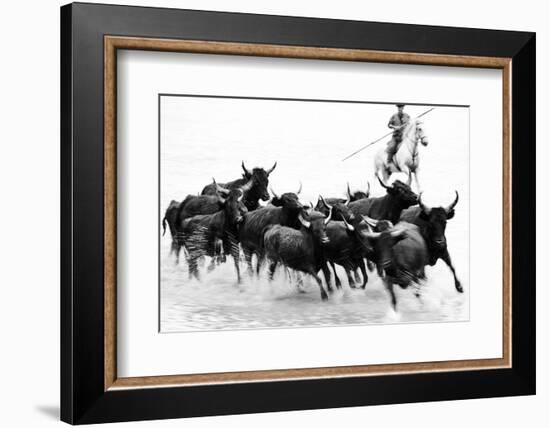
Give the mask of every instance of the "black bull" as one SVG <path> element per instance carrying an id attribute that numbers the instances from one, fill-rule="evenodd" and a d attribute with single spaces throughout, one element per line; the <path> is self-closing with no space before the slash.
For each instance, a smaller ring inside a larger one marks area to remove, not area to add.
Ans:
<path id="1" fill-rule="evenodd" d="M 314 211 L 310 211 L 305 219 L 301 213 L 297 216 L 301 226 L 298 230 L 291 227 L 279 225 L 272 225 L 266 229 L 263 239 L 266 258 L 270 261 L 269 270 L 269 278 L 272 279 L 278 262 L 297 271 L 311 275 L 316 281 L 320 289 L 322 301 L 329 298 L 322 284 L 322 281 L 317 272 L 325 267 L 322 246 L 329 242 L 326 232 L 326 226 L 330 219 L 330 212 L 327 218 L 321 213 Z"/>
<path id="2" fill-rule="evenodd" d="M 375 250 L 377 257 L 378 267 L 384 271 L 383 280 L 386 288 L 390 295 L 393 308 L 396 309 L 397 302 L 394 290 L 394 284 L 397 284 L 403 288 L 407 288 L 409 285 L 420 284 L 421 280 L 425 279 L 424 269 L 428 260 L 428 250 L 425 242 L 417 226 L 406 222 L 400 222 L 394 227 L 381 231 L 375 243 Z"/>
<path id="3" fill-rule="evenodd" d="M 245 167 L 244 163 L 242 161 L 243 177 L 226 183 L 219 183 L 220 186 L 229 189 L 239 188 L 241 187 L 251 180 L 253 185 L 245 192 L 243 202 L 246 207 L 249 211 L 256 210 L 259 206 L 259 200 L 267 201 L 269 198 L 268 188 L 269 182 L 269 176 L 277 166 L 277 161 L 271 169 L 265 170 L 262 168 L 254 168 L 250 170 Z M 203 188 L 201 195 L 216 195 L 216 188 L 212 183 Z"/>
<path id="4" fill-rule="evenodd" d="M 272 191 L 274 196 L 268 206 L 246 213 L 242 224 L 239 229 L 239 239 L 250 274 L 252 271 L 252 255 L 256 253 L 257 259 L 257 272 L 259 273 L 263 259 L 263 236 L 268 227 L 272 225 L 277 225 L 288 226 L 294 228 L 300 228 L 300 223 L 297 217 L 305 210 L 298 197 L 301 189 L 301 185 L 297 193 L 288 192 L 279 196 Z"/>
<path id="5" fill-rule="evenodd" d="M 378 219 L 388 220 L 395 224 L 398 221 L 403 210 L 413 205 L 417 204 L 418 198 L 416 194 L 411 190 L 410 186 L 398 180 L 394 181 L 391 186 L 386 185 L 379 179 L 380 183 L 386 190 L 387 194 L 382 197 L 377 197 L 357 200 L 348 204 L 350 211 L 357 217 L 365 215 L 371 218 Z"/>
<path id="6" fill-rule="evenodd" d="M 230 192 L 226 189 L 221 187 L 213 180 L 212 186 L 216 192 L 212 195 L 189 195 L 180 203 L 174 200 L 172 200 L 166 211 L 162 222 L 164 235 L 168 224 L 172 238 L 171 252 L 175 252 L 178 257 L 181 246 L 178 243 L 176 237 L 181 227 L 183 221 L 188 218 L 198 215 L 214 214 L 224 208 L 224 197 Z M 252 184 L 252 179 L 245 183 L 239 189 L 245 192 L 251 188 Z"/>
<path id="7" fill-rule="evenodd" d="M 418 226 L 420 232 L 427 245 L 428 251 L 428 265 L 434 266 L 438 259 L 442 259 L 447 265 L 451 271 L 454 277 L 455 287 L 458 292 L 463 292 L 463 287 L 458 279 L 448 251 L 445 232 L 447 221 L 454 217 L 454 210 L 459 198 L 458 192 L 457 191 L 455 199 L 448 207 L 429 207 L 423 204 L 421 198 L 421 194 L 419 197 L 419 207 L 412 207 L 408 209 L 401 214 L 401 220 Z"/>
<path id="8" fill-rule="evenodd" d="M 183 220 L 177 234 L 177 241 L 179 246 L 183 246 L 187 249 L 190 276 L 195 276 L 198 280 L 198 270 L 197 261 L 203 256 L 214 256 L 220 253 L 220 242 L 225 254 L 231 254 L 234 261 L 238 282 L 240 282 L 239 253 L 237 234 L 238 225 L 243 221 L 243 216 L 248 211 L 242 202 L 244 194 L 242 189 L 224 190 L 224 197 L 220 196 L 220 200 L 223 205 L 223 209 L 213 214 L 197 215 Z"/>

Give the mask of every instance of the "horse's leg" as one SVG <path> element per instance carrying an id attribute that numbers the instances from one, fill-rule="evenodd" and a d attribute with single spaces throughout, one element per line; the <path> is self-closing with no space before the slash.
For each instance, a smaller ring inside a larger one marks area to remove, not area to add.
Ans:
<path id="1" fill-rule="evenodd" d="M 414 171 L 414 177 L 415 183 L 417 190 L 418 193 L 422 192 L 421 191 L 418 175 L 418 169 L 417 167 Z"/>
<path id="2" fill-rule="evenodd" d="M 446 248 L 441 257 L 441 258 L 447 265 L 451 271 L 453 275 L 455 283 L 455 287 L 458 292 L 463 293 L 463 288 L 461 284 L 456 275 L 455 269 L 453 265 L 449 254 L 447 249 Z"/>
<path id="3" fill-rule="evenodd" d="M 382 181 L 385 183 L 387 183 L 388 180 L 390 175 L 389 172 L 390 171 L 386 168 L 383 168 L 382 171 Z"/>

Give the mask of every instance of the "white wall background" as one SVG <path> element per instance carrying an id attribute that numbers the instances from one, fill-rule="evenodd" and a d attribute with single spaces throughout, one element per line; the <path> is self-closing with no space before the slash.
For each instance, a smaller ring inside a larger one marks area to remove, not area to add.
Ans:
<path id="1" fill-rule="evenodd" d="M 2 65 L 0 69 L 1 146 L 0 171 L 2 206 L 0 213 L 0 242 L 2 299 L 0 314 L 2 341 L 0 359 L 2 426 L 53 426 L 58 424 L 59 384 L 59 54 L 59 6 L 64 3 L 57 0 L 4 3 L 0 16 L 0 26 L 2 45 Z M 550 401 L 549 334 L 550 317 L 542 305 L 550 296 L 546 284 L 537 281 L 538 396 L 342 409 L 151 422 L 140 424 L 144 426 L 224 427 L 324 426 L 345 425 L 349 427 L 371 425 L 419 427 L 444 426 L 449 428 L 489 423 L 494 426 L 513 427 L 529 422 L 531 426 L 544 426 L 549 422 L 545 406 Z M 250 0 L 161 0 L 127 1 L 129 4 L 349 19 L 537 31 L 538 76 L 537 117 L 540 126 L 548 112 L 542 101 L 548 96 L 548 80 L 539 77 L 549 75 L 550 31 L 542 2 L 463 1 L 441 6 L 441 2 L 395 0 L 390 4 L 383 2 L 281 0 L 261 2 Z M 550 153 L 538 131 L 538 183 L 547 183 L 550 178 L 549 169 L 543 170 L 543 161 Z M 541 243 L 549 236 L 548 224 L 538 221 L 538 266 L 549 258 Z M 538 220 L 550 206 L 543 198 L 544 186 L 538 186 Z M 28 234 L 26 225 L 36 220 L 37 209 L 40 223 Z M 135 423 L 124 426 L 139 426 Z"/>

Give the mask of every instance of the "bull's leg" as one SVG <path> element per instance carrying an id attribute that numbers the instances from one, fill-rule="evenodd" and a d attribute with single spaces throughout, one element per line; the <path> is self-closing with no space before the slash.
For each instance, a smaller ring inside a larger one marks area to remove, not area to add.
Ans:
<path id="1" fill-rule="evenodd" d="M 367 259 L 366 263 L 367 265 L 368 270 L 371 272 L 373 272 L 374 271 L 376 266 L 375 267 L 375 263 L 371 262 L 373 261 Z"/>
<path id="2" fill-rule="evenodd" d="M 387 277 L 385 278 L 384 279 L 384 283 L 387 290 L 390 295 L 391 299 L 392 306 L 395 312 L 396 310 L 396 298 L 394 290 L 393 282 L 391 282 Z"/>
<path id="3" fill-rule="evenodd" d="M 365 288 L 368 281 L 368 276 L 365 265 L 364 261 L 362 258 L 357 261 L 363 277 L 362 288 L 363 289 Z"/>
<path id="4" fill-rule="evenodd" d="M 330 262 L 334 274 L 335 280 L 335 284 L 337 289 L 341 289 L 342 285 L 341 286 L 341 282 L 337 274 L 335 264 L 334 262 Z"/>
<path id="5" fill-rule="evenodd" d="M 296 278 L 298 291 L 301 293 L 305 293 L 304 285 L 303 280 L 302 274 L 300 272 L 296 271 Z"/>
<path id="6" fill-rule="evenodd" d="M 235 268 L 237 275 L 237 281 L 239 285 L 241 282 L 241 276 L 240 271 L 239 258 L 238 254 L 232 254 L 232 256 L 234 263 Z"/>
<path id="7" fill-rule="evenodd" d="M 320 278 L 314 270 L 307 272 L 316 279 L 314 280 L 316 280 L 321 292 L 321 298 L 324 302 L 324 300 L 328 300 L 328 296 L 323 286 L 321 278 Z"/>
<path id="8" fill-rule="evenodd" d="M 354 268 L 354 275 L 355 281 L 356 283 L 360 283 L 362 281 L 358 270 L 356 265 Z"/>
<path id="9" fill-rule="evenodd" d="M 172 239 L 171 243 L 170 254 L 176 253 L 178 250 L 178 246 L 177 241 L 176 239 Z"/>
<path id="10" fill-rule="evenodd" d="M 244 249 L 243 247 L 243 250 L 245 261 L 247 265 L 247 269 L 249 276 L 253 276 L 252 257 L 252 251 L 251 253 L 248 249 Z"/>
<path id="11" fill-rule="evenodd" d="M 207 270 L 209 272 L 213 271 L 216 266 L 217 256 L 212 257 L 212 258 L 208 267 Z"/>
<path id="12" fill-rule="evenodd" d="M 189 270 L 189 279 L 191 279 L 194 277 L 198 280 L 200 280 L 198 270 L 198 264 L 197 262 L 199 258 L 198 256 L 190 252 L 188 260 Z"/>
<path id="13" fill-rule="evenodd" d="M 330 271 L 327 265 L 327 263 L 323 263 L 321 268 L 326 282 L 328 291 L 331 292 L 333 291 L 331 283 L 331 276 Z"/>
<path id="14" fill-rule="evenodd" d="M 447 249 L 446 248 L 441 257 L 441 258 L 447 265 L 451 271 L 453 275 L 455 283 L 455 287 L 458 292 L 463 293 L 463 288 L 461 284 L 456 275 L 455 269 L 453 265 L 449 254 Z"/>
<path id="15" fill-rule="evenodd" d="M 353 267 L 351 261 L 350 262 L 349 260 L 344 263 L 345 274 L 346 273 L 348 281 L 350 288 L 356 288 L 355 280 L 354 280 L 352 275 L 351 272 L 353 269 Z"/>
<path id="16" fill-rule="evenodd" d="M 273 278 L 277 265 L 277 261 L 271 261 L 269 265 L 268 272 L 268 278 L 271 282 L 273 279 Z"/>
<path id="17" fill-rule="evenodd" d="M 257 259 L 256 274 L 259 278 L 261 268 L 263 265 L 264 259 L 264 255 L 259 252 L 257 254 Z"/>
<path id="18" fill-rule="evenodd" d="M 176 240 L 173 240 L 172 242 L 172 246 L 173 252 L 175 255 L 175 264 L 178 265 L 179 263 L 180 252 L 182 247 L 182 244 Z"/>
<path id="19" fill-rule="evenodd" d="M 240 264 L 240 250 L 239 245 L 234 235 L 228 232 L 226 236 L 223 240 L 219 240 L 219 252 L 224 254 L 224 258 L 230 255 L 233 259 L 234 264 L 237 275 L 237 283 L 239 284 L 241 283 Z"/>

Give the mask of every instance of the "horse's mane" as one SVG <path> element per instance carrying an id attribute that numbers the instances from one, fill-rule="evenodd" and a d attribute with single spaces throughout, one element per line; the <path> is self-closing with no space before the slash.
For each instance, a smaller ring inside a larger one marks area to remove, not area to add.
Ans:
<path id="1" fill-rule="evenodd" d="M 403 131 L 403 139 L 409 139 L 413 141 L 414 141 L 414 135 L 416 131 L 417 123 L 421 123 L 422 122 L 417 119 L 411 119 L 406 126 Z"/>

